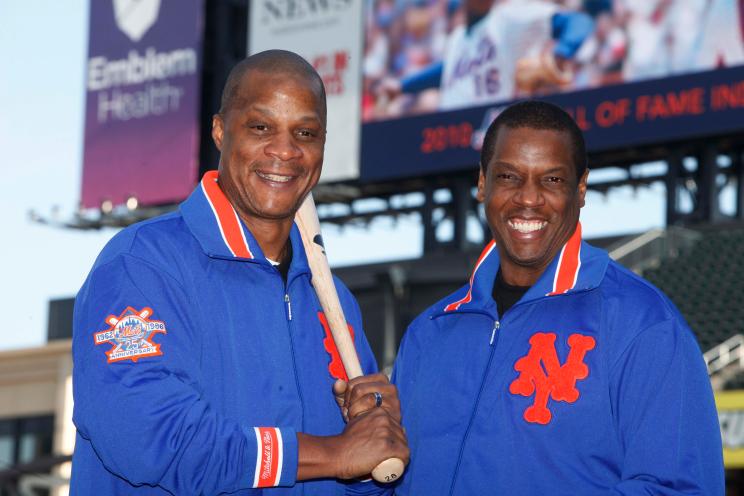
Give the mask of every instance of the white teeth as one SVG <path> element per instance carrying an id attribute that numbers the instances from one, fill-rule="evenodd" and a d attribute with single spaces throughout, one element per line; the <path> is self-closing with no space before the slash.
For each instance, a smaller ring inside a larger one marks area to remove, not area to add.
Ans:
<path id="1" fill-rule="evenodd" d="M 273 174 L 269 174 L 260 172 L 256 172 L 258 176 L 264 179 L 275 182 L 279 182 L 284 183 L 290 181 L 292 178 L 292 176 L 286 176 Z"/>
<path id="2" fill-rule="evenodd" d="M 509 227 L 518 231 L 525 234 L 540 230 L 546 226 L 548 222 L 542 221 L 514 221 L 510 220 L 508 223 Z"/>

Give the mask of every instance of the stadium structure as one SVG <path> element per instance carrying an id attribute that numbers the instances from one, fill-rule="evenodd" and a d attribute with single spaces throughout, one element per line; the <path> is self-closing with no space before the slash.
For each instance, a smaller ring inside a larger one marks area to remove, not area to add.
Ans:
<path id="1" fill-rule="evenodd" d="M 731 2 L 713 1 L 701 12 L 687 12 L 681 4 L 664 12 L 679 24 L 690 15 L 697 15 L 697 37 L 682 47 L 694 62 L 653 72 L 634 59 L 633 22 L 614 19 L 613 1 L 561 2 L 593 18 L 595 29 L 573 55 L 573 84 L 553 81 L 534 94 L 516 93 L 499 101 L 451 109 L 438 107 L 445 89 L 435 86 L 391 97 L 378 90 L 396 77 L 405 88 L 406 64 L 420 64 L 421 47 L 443 46 L 464 14 L 458 2 L 362 0 L 351 33 L 364 41 L 357 55 L 347 53 L 343 39 L 306 56 L 290 35 L 320 26 L 331 26 L 335 15 L 347 15 L 352 2 L 193 0 L 193 13 L 204 32 L 192 45 L 200 55 L 198 70 L 189 73 L 188 54 L 180 50 L 171 70 L 175 77 L 162 91 L 193 98 L 191 169 L 178 169 L 189 178 L 186 185 L 163 197 L 101 189 L 102 181 L 89 174 L 108 145 L 86 143 L 84 174 L 95 178 L 84 186 L 81 212 L 62 227 L 76 229 L 124 226 L 174 209 L 205 171 L 215 168 L 218 158 L 208 124 L 220 103 L 220 92 L 230 68 L 247 54 L 269 47 L 294 49 L 314 63 L 330 88 L 338 88 L 355 66 L 358 112 L 346 118 L 356 119 L 359 141 L 351 174 L 345 165 L 315 188 L 314 194 L 323 225 L 364 226 L 376 219 L 416 216 L 422 225 L 422 255 L 415 259 L 339 268 L 334 272 L 348 285 L 360 303 L 368 337 L 381 366 L 389 371 L 406 326 L 419 312 L 466 282 L 481 248 L 468 233 L 478 224 L 485 240 L 491 237 L 473 191 L 477 179 L 479 136 L 506 102 L 528 96 L 544 98 L 568 109 L 586 133 L 591 170 L 613 170 L 613 180 L 589 181 L 589 189 L 606 194 L 618 188 L 665 185 L 665 228 L 588 241 L 607 250 L 611 257 L 661 288 L 680 309 L 698 339 L 716 395 L 727 473 L 727 495 L 744 494 L 744 292 L 744 55 L 718 48 L 721 40 L 710 39 L 709 26 Z M 48 344 L 35 349 L 0 352 L 0 496 L 20 494 L 65 495 L 75 428 L 71 425 L 70 346 L 73 297 L 50 302 Z M 89 86 L 87 121 L 97 115 L 90 108 L 101 89 Z M 125 53 L 149 40 L 146 30 L 136 42 L 130 34 Z M 108 134 L 114 141 L 123 130 L 86 133 L 86 140 Z M 98 125 L 109 124 L 115 114 L 98 109 Z M 737 38 L 722 40 L 744 50 L 741 32 Z M 712 62 L 694 51 L 717 51 Z M 375 56 L 381 43 L 389 51 L 388 57 Z M 159 17 L 167 16 L 169 0 L 163 0 Z M 91 58 L 100 54 L 91 34 Z M 169 46 L 158 50 L 170 53 L 184 48 Z M 281 23 L 275 34 L 260 31 Z M 417 46 L 405 48 L 408 38 L 418 40 Z M 719 38 L 727 34 L 721 24 L 716 24 Z M 447 64 L 433 55 L 426 62 Z M 345 91 L 329 90 L 329 107 L 335 94 Z M 675 29 L 669 21 L 658 29 Z M 347 163 L 332 153 L 330 160 Z M 444 223 L 451 236 L 442 236 Z M 107 12 L 91 12 L 92 19 Z M 195 84 L 177 78 L 192 77 Z"/>

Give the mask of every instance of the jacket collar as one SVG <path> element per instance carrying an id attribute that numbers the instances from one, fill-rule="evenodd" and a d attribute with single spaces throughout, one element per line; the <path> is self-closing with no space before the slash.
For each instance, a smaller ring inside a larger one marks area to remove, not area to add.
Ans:
<path id="1" fill-rule="evenodd" d="M 597 287 L 604 276 L 609 259 L 607 253 L 584 242 L 581 238 L 581 224 L 579 223 L 571 237 L 552 261 L 537 281 L 527 292 L 521 301 L 526 301 L 589 289 Z M 498 250 L 493 239 L 485 248 L 477 261 L 468 286 L 457 292 L 450 301 L 445 303 L 444 312 L 455 312 L 453 311 L 493 308 L 492 288 L 500 265 Z"/>
<path id="2" fill-rule="evenodd" d="M 213 258 L 240 260 L 250 260 L 261 263 L 268 263 L 257 241 L 240 217 L 217 183 L 218 171 L 208 171 L 204 175 L 200 183 L 186 200 L 180 206 L 181 213 L 189 229 L 195 237 L 206 254 Z M 309 270 L 298 227 L 294 224 L 290 233 L 290 241 L 292 245 L 293 257 L 290 267 L 290 273 L 298 271 L 305 272 Z"/>

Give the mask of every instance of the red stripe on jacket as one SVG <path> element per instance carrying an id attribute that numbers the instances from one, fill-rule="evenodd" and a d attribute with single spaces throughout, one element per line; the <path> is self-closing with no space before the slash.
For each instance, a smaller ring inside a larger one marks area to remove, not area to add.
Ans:
<path id="1" fill-rule="evenodd" d="M 244 235 L 237 213 L 217 183 L 218 171 L 210 171 L 204 174 L 202 181 L 202 186 L 208 201 L 210 203 L 224 241 L 233 255 L 237 257 L 246 258 L 253 258 Z"/>

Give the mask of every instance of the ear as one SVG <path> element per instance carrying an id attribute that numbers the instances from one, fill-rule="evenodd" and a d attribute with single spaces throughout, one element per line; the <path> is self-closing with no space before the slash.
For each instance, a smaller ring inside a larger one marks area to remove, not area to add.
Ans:
<path id="1" fill-rule="evenodd" d="M 215 144 L 217 148 L 221 153 L 222 150 L 222 146 L 224 130 L 224 122 L 222 118 L 219 114 L 214 114 L 212 121 L 212 137 Z"/>
<path id="2" fill-rule="evenodd" d="M 479 175 L 477 189 L 476 199 L 482 204 L 485 200 L 485 185 L 486 181 L 482 167 L 479 167 Z"/>
<path id="3" fill-rule="evenodd" d="M 583 174 L 579 181 L 578 187 L 579 201 L 579 206 L 580 208 L 584 207 L 585 203 L 585 197 L 587 189 L 587 183 L 589 172 L 588 167 Z"/>

